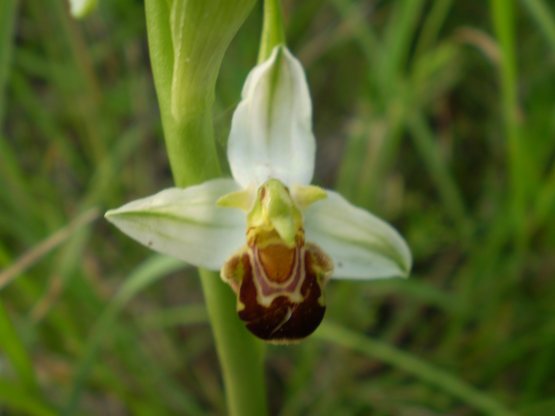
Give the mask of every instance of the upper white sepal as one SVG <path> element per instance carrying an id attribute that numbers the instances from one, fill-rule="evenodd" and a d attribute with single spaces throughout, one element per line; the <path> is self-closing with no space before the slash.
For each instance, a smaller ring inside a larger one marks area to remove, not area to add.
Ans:
<path id="1" fill-rule="evenodd" d="M 310 95 L 304 71 L 300 63 L 285 46 L 276 46 L 269 59 L 257 66 L 251 71 L 243 88 L 242 99 L 234 113 L 228 144 L 228 157 L 233 177 L 244 187 L 259 186 L 270 178 L 278 179 L 288 186 L 297 185 L 308 185 L 311 181 L 314 169 L 315 141 L 312 131 L 312 111 Z"/>
<path id="2" fill-rule="evenodd" d="M 170 188 L 148 197 L 133 201 L 117 209 L 106 212 L 106 218 L 126 234 L 153 250 L 178 258 L 190 264 L 218 271 L 228 258 L 243 246 L 245 237 L 246 221 L 245 214 L 238 210 L 228 209 L 217 206 L 216 202 L 221 196 L 239 189 L 236 183 L 230 179 L 217 179 L 184 189 L 178 188 Z"/>

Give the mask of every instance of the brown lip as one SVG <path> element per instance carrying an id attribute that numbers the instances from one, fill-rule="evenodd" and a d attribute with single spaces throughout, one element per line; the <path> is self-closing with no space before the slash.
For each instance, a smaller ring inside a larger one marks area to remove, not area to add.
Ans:
<path id="1" fill-rule="evenodd" d="M 238 313 L 240 318 L 244 321 L 248 329 L 256 336 L 267 341 L 279 343 L 288 343 L 300 340 L 311 334 L 320 324 L 324 316 L 326 307 L 323 303 L 323 287 L 326 281 L 321 274 L 325 269 L 314 264 L 322 258 L 323 253 L 313 245 L 307 247 L 297 248 L 301 254 L 300 265 L 302 269 L 302 275 L 300 291 L 301 298 L 299 302 L 294 301 L 286 290 L 283 295 L 276 296 L 268 306 L 260 304 L 258 295 L 259 286 L 254 282 L 257 277 L 257 266 L 253 256 L 246 251 L 242 255 L 243 276 L 238 295 L 238 302 L 240 302 L 241 308 Z"/>

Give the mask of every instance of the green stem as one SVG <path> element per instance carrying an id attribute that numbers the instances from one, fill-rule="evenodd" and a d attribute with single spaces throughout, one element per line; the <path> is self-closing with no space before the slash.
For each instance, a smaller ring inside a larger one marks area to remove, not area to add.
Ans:
<path id="1" fill-rule="evenodd" d="M 222 282 L 217 273 L 204 270 L 199 270 L 200 274 L 209 316 L 214 334 L 222 369 L 228 403 L 229 414 L 238 416 L 247 415 L 265 415 L 267 407 L 263 369 L 263 345 L 252 336 L 237 317 L 235 311 L 236 300 L 229 287 Z"/>
<path id="2" fill-rule="evenodd" d="M 281 0 L 264 0 L 264 20 L 258 59 L 259 64 L 264 61 L 270 56 L 273 49 L 277 45 L 286 43 L 286 39 L 283 21 L 283 14 L 281 4 Z"/>
<path id="3" fill-rule="evenodd" d="M 179 186 L 184 187 L 211 179 L 221 175 L 213 134 L 212 111 L 214 85 L 204 85 L 206 100 L 188 103 L 195 111 L 184 111 L 182 119 L 176 119 L 171 111 L 172 75 L 174 55 L 170 27 L 170 10 L 167 2 L 158 0 L 146 0 L 145 5 L 151 62 L 161 113 L 166 145 L 175 182 Z M 235 297 L 231 289 L 224 284 L 216 273 L 203 270 L 199 270 L 208 311 L 214 335 L 217 351 L 222 369 L 229 414 L 237 416 L 262 415 L 267 414 L 262 350 L 260 342 L 249 333 L 236 315 Z"/>

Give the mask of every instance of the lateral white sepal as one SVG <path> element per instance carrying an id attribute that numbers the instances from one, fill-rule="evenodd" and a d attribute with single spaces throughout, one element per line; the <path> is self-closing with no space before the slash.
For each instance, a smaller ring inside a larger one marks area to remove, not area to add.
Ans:
<path id="1" fill-rule="evenodd" d="M 411 253 L 405 241 L 392 226 L 370 213 L 351 204 L 336 192 L 327 190 L 328 197 L 311 205 L 305 212 L 305 223 L 306 239 L 317 244 L 332 258 L 334 265 L 334 272 L 332 278 L 347 279 L 367 279 L 397 277 L 408 277 L 412 263 Z"/>
<path id="2" fill-rule="evenodd" d="M 180 259 L 193 265 L 218 271 L 228 258 L 234 254 L 244 243 L 245 237 L 246 221 L 244 213 L 239 210 L 222 208 L 216 205 L 216 201 L 223 195 L 240 189 L 232 179 L 215 179 L 186 189 L 170 188 L 148 197 L 133 201 L 106 213 L 106 218 L 126 234 L 151 249 Z"/>

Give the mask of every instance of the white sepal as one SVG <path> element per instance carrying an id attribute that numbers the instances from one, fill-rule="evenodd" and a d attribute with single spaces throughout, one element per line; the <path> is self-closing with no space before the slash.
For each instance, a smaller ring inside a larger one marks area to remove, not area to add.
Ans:
<path id="1" fill-rule="evenodd" d="M 237 184 L 232 179 L 217 179 L 184 189 L 178 188 L 170 188 L 148 197 L 131 202 L 117 209 L 106 212 L 106 218 L 113 223 L 123 232 L 151 249 L 180 259 L 190 264 L 214 270 L 220 269 L 226 260 L 243 246 L 245 239 L 246 221 L 244 213 L 239 210 L 217 207 L 216 202 L 222 195 L 238 190 Z"/>
<path id="2" fill-rule="evenodd" d="M 328 198 L 317 202 L 310 206 L 305 212 L 305 223 L 306 239 L 320 246 L 332 259 L 334 263 L 333 278 L 371 279 L 376 278 L 401 277 L 407 277 L 410 271 L 412 260 L 410 251 L 405 241 L 393 227 L 370 213 L 351 204 L 336 192 L 327 190 Z"/>
<path id="3" fill-rule="evenodd" d="M 243 187 L 258 186 L 270 178 L 278 179 L 288 186 L 298 185 L 308 185 L 311 181 L 314 169 L 315 141 L 312 131 L 312 114 L 311 101 L 307 83 L 303 69 L 299 61 L 283 46 L 276 46 L 269 59 L 257 66 L 251 71 L 243 88 L 242 99 L 234 113 L 228 144 L 228 158 L 233 176 Z"/>

